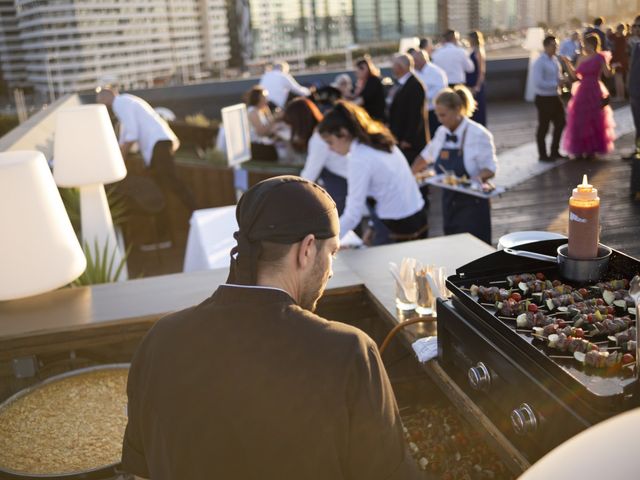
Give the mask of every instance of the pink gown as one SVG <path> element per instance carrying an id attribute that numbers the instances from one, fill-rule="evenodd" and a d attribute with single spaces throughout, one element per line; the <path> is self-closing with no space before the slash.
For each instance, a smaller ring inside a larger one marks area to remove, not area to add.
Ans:
<path id="1" fill-rule="evenodd" d="M 590 59 L 582 62 L 576 71 L 580 81 L 575 83 L 573 87 L 573 95 L 568 105 L 567 118 L 567 125 L 564 132 L 563 145 L 566 152 L 573 156 L 602 154 L 611 152 L 614 147 L 615 127 L 612 108 L 608 105 L 602 108 L 602 99 L 609 96 L 609 92 L 600 80 L 601 68 L 603 63 L 608 61 L 610 51 L 605 53 L 599 53 Z"/>

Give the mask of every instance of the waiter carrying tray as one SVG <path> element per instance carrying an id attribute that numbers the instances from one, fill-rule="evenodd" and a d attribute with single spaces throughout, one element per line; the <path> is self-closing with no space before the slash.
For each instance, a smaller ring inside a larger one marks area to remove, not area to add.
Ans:
<path id="1" fill-rule="evenodd" d="M 423 479 L 406 449 L 401 422 L 394 395 L 375 343 L 359 329 L 340 323 L 329 321 L 312 313 L 332 273 L 332 260 L 339 248 L 339 220 L 334 201 L 321 187 L 295 176 L 281 176 L 262 181 L 243 194 L 236 211 L 238 224 L 228 280 L 200 305 L 170 315 L 158 321 L 144 338 L 133 359 L 128 380 L 128 422 L 123 443 L 122 466 L 127 471 L 143 478 L 184 480 L 213 479 Z"/>
<path id="2" fill-rule="evenodd" d="M 465 86 L 459 85 L 452 89 L 448 87 L 435 97 L 435 110 L 441 124 L 432 141 L 416 159 L 412 167 L 414 173 L 421 172 L 428 164 L 434 164 L 437 171 L 453 172 L 457 177 L 466 177 L 477 180 L 482 183 L 495 176 L 497 161 L 492 134 L 483 126 L 469 118 L 473 114 L 475 102 L 471 93 Z M 490 204 L 488 199 L 456 191 L 443 190 L 442 195 L 443 223 L 445 235 L 461 233 L 470 233 L 491 245 L 491 227 Z"/>

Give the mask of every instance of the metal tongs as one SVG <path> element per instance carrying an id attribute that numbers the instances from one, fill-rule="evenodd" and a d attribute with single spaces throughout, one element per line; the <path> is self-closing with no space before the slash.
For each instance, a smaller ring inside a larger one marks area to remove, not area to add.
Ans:
<path id="1" fill-rule="evenodd" d="M 629 294 L 633 299 L 635 304 L 636 310 L 636 350 L 635 354 L 636 362 L 636 377 L 640 382 L 640 312 L 640 276 L 636 275 L 631 281 L 630 285 Z"/>

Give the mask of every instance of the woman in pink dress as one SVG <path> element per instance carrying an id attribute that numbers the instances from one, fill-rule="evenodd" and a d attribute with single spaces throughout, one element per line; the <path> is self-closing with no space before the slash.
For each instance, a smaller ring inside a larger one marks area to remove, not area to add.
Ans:
<path id="1" fill-rule="evenodd" d="M 582 157 L 591 158 L 598 154 L 610 153 L 614 149 L 615 127 L 612 108 L 608 105 L 609 97 L 609 92 L 600 80 L 601 74 L 608 78 L 613 74 L 609 66 L 610 52 L 600 52 L 600 39 L 594 34 L 587 36 L 584 41 L 584 55 L 579 58 L 575 70 L 569 67 L 569 73 L 574 79 L 579 81 L 574 84 L 572 98 L 568 104 L 567 125 L 564 133 L 563 146 L 566 152 L 573 157 Z M 570 66 L 570 61 L 564 63 Z"/>

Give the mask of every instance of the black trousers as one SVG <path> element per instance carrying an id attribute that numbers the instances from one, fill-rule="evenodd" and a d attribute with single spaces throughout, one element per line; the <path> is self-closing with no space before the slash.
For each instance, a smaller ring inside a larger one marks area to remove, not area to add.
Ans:
<path id="1" fill-rule="evenodd" d="M 251 155 L 253 160 L 277 162 L 278 158 L 278 153 L 274 145 L 257 143 L 251 142 Z"/>
<path id="2" fill-rule="evenodd" d="M 640 96 L 633 96 L 629 95 L 629 101 L 631 108 L 632 116 L 636 132 L 635 138 L 636 140 L 636 149 L 640 149 L 640 144 L 638 143 L 640 140 Z"/>
<path id="3" fill-rule="evenodd" d="M 413 240 L 427 238 L 428 234 L 428 229 L 427 216 L 425 211 L 423 209 L 410 216 L 405 218 L 396 220 L 386 219 L 382 219 L 383 224 L 390 230 L 389 237 L 394 243 Z"/>
<path id="4" fill-rule="evenodd" d="M 559 149 L 561 135 L 565 125 L 565 111 L 560 96 L 544 96 L 536 95 L 535 102 L 538 114 L 538 125 L 536 137 L 539 155 L 541 158 L 548 157 L 545 141 L 546 136 L 551 122 L 554 126 L 550 155 L 553 156 L 557 154 Z"/>
<path id="5" fill-rule="evenodd" d="M 174 192 L 190 213 L 196 209 L 196 204 L 193 196 L 187 187 L 178 177 L 176 173 L 172 142 L 170 141 L 161 141 L 156 143 L 154 147 L 150 164 L 150 171 L 153 178 L 167 199 L 170 192 Z M 168 212 L 165 211 L 157 217 L 159 234 L 165 238 L 170 234 L 169 219 Z"/>

